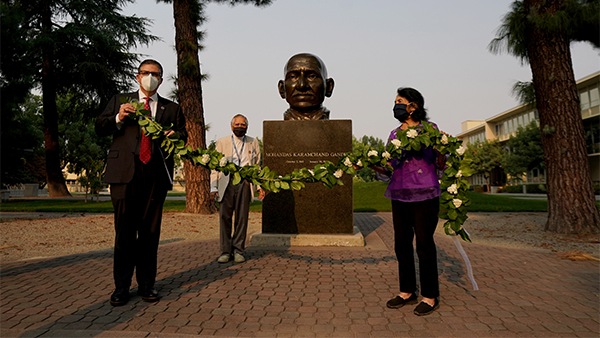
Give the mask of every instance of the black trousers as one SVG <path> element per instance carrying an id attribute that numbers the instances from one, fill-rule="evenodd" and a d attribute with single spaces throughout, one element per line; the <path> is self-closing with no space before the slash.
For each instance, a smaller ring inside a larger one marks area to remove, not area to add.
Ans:
<path id="1" fill-rule="evenodd" d="M 220 218 L 220 242 L 221 254 L 231 254 L 236 253 L 243 254 L 245 249 L 245 242 L 247 234 L 251 190 L 248 182 L 244 180 L 237 185 L 233 185 L 231 178 L 219 206 Z M 232 220 L 233 222 L 233 237 L 232 234 Z M 235 220 L 233 217 L 235 212 Z"/>
<path id="2" fill-rule="evenodd" d="M 113 273 L 116 288 L 129 288 L 133 277 L 134 267 L 136 272 L 136 279 L 140 288 L 150 288 L 154 286 L 157 270 L 157 254 L 160 236 L 163 207 L 168 188 L 166 184 L 158 180 L 153 169 L 154 165 L 162 165 L 161 158 L 154 162 L 154 158 L 144 166 L 136 157 L 136 164 L 134 178 L 129 184 L 111 184 L 111 199 L 114 207 L 115 227 L 115 240 Z"/>
<path id="3" fill-rule="evenodd" d="M 437 267 L 437 256 L 436 247 L 433 236 L 438 222 L 439 198 L 416 202 L 404 202 L 392 200 L 392 207 L 395 242 L 395 250 L 399 266 L 399 280 L 401 292 L 412 293 L 417 291 L 415 263 L 414 259 L 413 238 L 416 238 L 416 250 L 418 258 L 421 290 L 421 296 L 428 298 L 434 298 L 439 297 L 439 285 Z"/>

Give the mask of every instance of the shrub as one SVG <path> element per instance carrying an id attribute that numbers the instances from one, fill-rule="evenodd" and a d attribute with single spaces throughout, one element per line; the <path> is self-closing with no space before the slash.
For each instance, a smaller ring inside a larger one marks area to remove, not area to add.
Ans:
<path id="1" fill-rule="evenodd" d="M 527 193 L 531 193 L 534 194 L 538 193 L 541 194 L 545 194 L 546 192 L 546 186 L 543 184 L 530 184 L 532 185 L 527 185 Z"/>
<path id="2" fill-rule="evenodd" d="M 523 191 L 523 185 L 508 185 L 504 187 L 503 192 L 508 193 L 522 193 Z"/>

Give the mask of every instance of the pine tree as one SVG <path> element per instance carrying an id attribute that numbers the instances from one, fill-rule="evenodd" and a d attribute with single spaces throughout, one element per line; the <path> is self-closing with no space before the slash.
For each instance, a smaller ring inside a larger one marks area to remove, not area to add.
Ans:
<path id="1" fill-rule="evenodd" d="M 520 59 L 522 63 L 529 63 L 532 71 L 536 105 L 539 112 L 542 143 L 545 160 L 548 201 L 548 219 L 546 230 L 560 233 L 585 235 L 600 232 L 600 213 L 596 205 L 589 167 L 578 94 L 572 66 L 570 47 L 571 41 L 585 41 L 591 43 L 596 48 L 600 47 L 600 37 L 598 33 L 598 24 L 600 17 L 600 0 L 519 0 L 513 2 L 511 12 L 507 13 L 495 39 L 490 43 L 490 51 L 495 52 L 506 50 Z"/>
<path id="2" fill-rule="evenodd" d="M 264 6 L 270 4 L 272 0 L 158 0 L 167 3 L 172 3 L 175 23 L 175 44 L 177 55 L 177 94 L 178 100 L 186 117 L 186 128 L 188 132 L 188 144 L 193 148 L 206 148 L 206 123 L 204 117 L 202 89 L 201 82 L 204 77 L 201 73 L 198 52 L 202 48 L 201 44 L 203 32 L 197 30 L 205 20 L 204 8 L 209 2 L 220 3 L 226 3 L 232 6 L 239 4 L 253 4 L 257 6 Z M 209 199 L 210 191 L 209 183 L 211 173 L 205 169 L 184 161 L 186 193 L 186 212 L 207 214 L 215 212 L 213 201 Z"/>
<path id="3" fill-rule="evenodd" d="M 147 19 L 133 16 L 125 16 L 120 13 L 122 5 L 133 0 L 2 0 L 2 78 L 0 82 L 2 89 L 2 99 L 10 101 L 2 104 L 2 114 L 11 113 L 3 108 L 14 109 L 31 89 L 40 87 L 43 95 L 44 138 L 47 183 L 51 197 L 69 195 L 62 172 L 59 144 L 58 116 L 56 100 L 59 94 L 73 91 L 80 93 L 100 106 L 114 93 L 127 90 L 140 56 L 128 52 L 129 48 L 148 43 L 157 38 L 147 33 Z"/>

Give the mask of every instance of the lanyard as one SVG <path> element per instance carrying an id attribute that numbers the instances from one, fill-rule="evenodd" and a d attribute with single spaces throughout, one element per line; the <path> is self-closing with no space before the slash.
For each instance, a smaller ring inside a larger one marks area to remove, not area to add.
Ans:
<path id="1" fill-rule="evenodd" d="M 233 147 L 234 149 L 236 154 L 239 161 L 239 164 L 237 165 L 241 166 L 241 162 L 242 160 L 240 154 L 240 153 L 243 154 L 245 143 L 246 136 L 244 135 L 242 142 L 241 152 L 238 153 L 237 147 L 235 143 L 235 141 L 233 135 L 231 136 L 232 140 Z"/>

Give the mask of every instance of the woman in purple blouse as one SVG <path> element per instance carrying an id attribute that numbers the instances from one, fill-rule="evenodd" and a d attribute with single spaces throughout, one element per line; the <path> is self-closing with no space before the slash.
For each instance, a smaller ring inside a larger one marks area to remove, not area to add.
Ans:
<path id="1" fill-rule="evenodd" d="M 438 178 L 438 168 L 443 168 L 445 158 L 432 148 L 424 148 L 419 151 L 404 151 L 401 157 L 392 159 L 391 164 L 394 170 L 390 172 L 382 168 L 373 168 L 380 173 L 387 175 L 391 181 L 384 195 L 392 201 L 395 248 L 399 266 L 400 294 L 387 302 L 387 307 L 396 309 L 408 304 L 417 304 L 417 286 L 414 259 L 413 239 L 416 235 L 416 251 L 418 256 L 422 302 L 415 308 L 414 313 L 420 316 L 430 314 L 439 307 L 439 286 L 437 270 L 437 258 L 436 247 L 433 236 L 438 222 L 440 188 Z M 421 125 L 421 121 L 428 121 L 427 113 L 424 107 L 424 97 L 414 88 L 400 88 L 395 100 L 394 115 L 402 124 L 391 132 L 388 143 L 397 138 L 398 131 Z"/>

